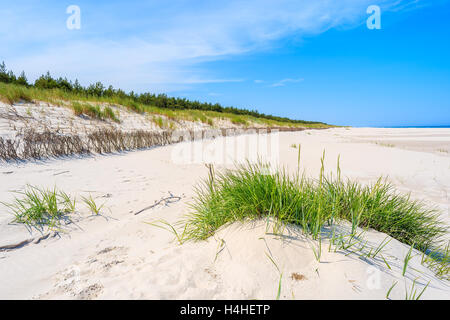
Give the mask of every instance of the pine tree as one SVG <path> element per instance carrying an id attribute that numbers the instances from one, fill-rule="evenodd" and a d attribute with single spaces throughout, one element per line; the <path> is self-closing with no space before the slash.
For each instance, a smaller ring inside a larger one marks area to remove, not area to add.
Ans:
<path id="1" fill-rule="evenodd" d="M 18 78 L 17 78 L 16 82 L 17 84 L 25 86 L 29 86 L 28 81 L 27 79 L 24 71 L 22 71 L 22 72 Z"/>
<path id="2" fill-rule="evenodd" d="M 7 75 L 8 77 L 8 78 L 7 82 L 9 83 L 13 83 L 17 81 L 15 80 L 17 80 L 15 75 L 12 70 L 10 70 Z"/>
<path id="3" fill-rule="evenodd" d="M 84 89 L 80 84 L 78 80 L 79 79 L 76 79 L 74 84 L 73 85 L 73 90 L 77 93 L 81 93 L 85 90 Z"/>
<path id="4" fill-rule="evenodd" d="M 7 83 L 9 82 L 9 78 L 5 63 L 3 61 L 0 65 L 0 82 L 4 82 Z"/>

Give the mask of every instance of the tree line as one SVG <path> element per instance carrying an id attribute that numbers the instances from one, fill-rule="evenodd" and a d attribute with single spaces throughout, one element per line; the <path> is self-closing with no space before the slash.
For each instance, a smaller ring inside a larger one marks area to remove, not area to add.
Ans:
<path id="1" fill-rule="evenodd" d="M 256 110 L 251 110 L 232 107 L 225 107 L 216 102 L 215 104 L 204 102 L 194 101 L 184 98 L 170 97 L 165 94 L 155 94 L 146 92 L 138 94 L 133 91 L 127 93 L 121 89 L 116 89 L 111 86 L 106 87 L 100 82 L 96 82 L 85 87 L 80 84 L 77 79 L 73 82 L 62 77 L 54 78 L 48 72 L 36 79 L 34 83 L 29 83 L 24 71 L 17 77 L 12 70 L 8 71 L 4 62 L 0 66 L 0 82 L 13 84 L 40 89 L 58 89 L 87 97 L 104 97 L 124 99 L 129 99 L 134 102 L 145 105 L 168 109 L 190 109 L 206 111 L 213 111 L 225 113 L 230 113 L 238 115 L 248 115 L 253 117 L 286 122 L 304 124 L 322 124 L 321 122 L 317 122 L 292 119 L 260 113 Z"/>

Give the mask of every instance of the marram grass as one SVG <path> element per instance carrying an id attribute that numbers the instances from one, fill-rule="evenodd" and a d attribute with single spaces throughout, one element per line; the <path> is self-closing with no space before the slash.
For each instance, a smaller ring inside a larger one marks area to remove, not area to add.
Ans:
<path id="1" fill-rule="evenodd" d="M 71 107 L 77 115 L 84 113 L 94 118 L 102 120 L 107 118 L 120 123 L 120 119 L 107 110 L 96 110 L 88 105 L 103 105 L 107 104 L 117 106 L 122 106 L 133 112 L 164 116 L 173 121 L 199 121 L 212 125 L 216 121 L 223 119 L 228 120 L 234 124 L 246 126 L 257 124 L 269 127 L 316 128 L 328 128 L 333 126 L 324 123 L 287 119 L 264 115 L 257 116 L 250 114 L 245 114 L 245 110 L 233 109 L 225 109 L 218 111 L 187 108 L 177 106 L 172 108 L 159 106 L 156 104 L 148 104 L 136 101 L 129 96 L 114 95 L 110 96 L 105 95 L 101 96 L 89 95 L 61 89 L 57 88 L 47 89 L 32 86 L 28 87 L 11 83 L 4 83 L 0 82 L 0 101 L 10 104 L 12 104 L 22 101 L 28 102 L 39 101 L 61 106 L 62 105 Z"/>
<path id="2" fill-rule="evenodd" d="M 23 192 L 16 192 L 19 196 L 15 198 L 12 203 L 1 203 L 5 206 L 10 209 L 10 213 L 14 215 L 14 222 L 25 224 L 29 226 L 39 226 L 46 225 L 51 228 L 59 225 L 62 218 L 68 214 L 75 212 L 75 199 L 73 199 L 66 193 L 55 188 L 49 189 L 35 187 L 28 184 Z"/>
<path id="3" fill-rule="evenodd" d="M 102 120 L 109 119 L 120 124 L 120 120 L 111 108 L 111 107 L 107 106 L 103 108 L 97 105 L 96 106 L 86 103 L 72 102 L 71 107 L 76 115 L 79 116 L 83 114 L 95 119 Z"/>
<path id="4" fill-rule="evenodd" d="M 17 195 L 12 202 L 8 203 L 4 202 L 0 202 L 1 204 L 9 209 L 9 213 L 14 216 L 13 222 L 24 224 L 30 227 L 39 227 L 47 226 L 51 229 L 59 227 L 64 219 L 70 220 L 69 214 L 76 213 L 76 198 L 56 188 L 42 188 L 30 185 L 27 185 L 24 191 L 15 192 Z M 98 215 L 106 203 L 99 206 L 97 204 L 91 195 L 88 197 L 82 197 L 82 200 L 91 213 Z"/>
<path id="5" fill-rule="evenodd" d="M 298 225 L 315 239 L 319 239 L 322 226 L 331 225 L 336 221 L 347 220 L 352 224 L 352 232 L 356 232 L 356 227 L 371 228 L 387 234 L 400 241 L 423 251 L 436 249 L 441 243 L 441 239 L 447 230 L 439 218 L 439 212 L 421 202 L 412 200 L 409 196 L 398 193 L 391 184 L 381 179 L 374 184 L 365 186 L 353 181 L 341 179 L 339 165 L 337 177 L 324 177 L 323 160 L 319 179 L 311 179 L 299 174 L 291 176 L 284 169 L 271 174 L 263 163 L 238 165 L 235 170 L 229 170 L 218 174 L 211 168 L 209 176 L 196 190 L 196 196 L 192 205 L 192 211 L 185 220 L 184 235 L 185 240 L 199 240 L 206 239 L 222 226 L 229 223 L 250 219 L 273 218 L 281 223 Z"/>

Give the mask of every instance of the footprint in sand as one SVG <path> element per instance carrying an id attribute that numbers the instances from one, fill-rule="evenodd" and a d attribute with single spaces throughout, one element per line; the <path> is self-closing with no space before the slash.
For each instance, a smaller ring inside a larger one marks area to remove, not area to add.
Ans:
<path id="1" fill-rule="evenodd" d="M 103 286 L 99 283 L 95 283 L 95 284 L 90 285 L 82 290 L 76 297 L 77 299 L 86 300 L 91 300 L 96 298 L 100 295 L 103 290 Z"/>
<path id="2" fill-rule="evenodd" d="M 33 298 L 40 299 L 49 299 L 60 298 L 63 296 L 78 299 L 94 299 L 102 292 L 103 287 L 100 283 L 88 284 L 87 277 L 84 277 L 81 272 L 81 268 L 77 265 L 73 265 L 56 274 L 55 279 L 55 283 L 52 290 Z"/>
<path id="3" fill-rule="evenodd" d="M 125 263 L 127 255 L 128 248 L 124 247 L 119 247 L 113 246 L 111 247 L 107 247 L 97 252 L 96 255 L 89 257 L 89 258 L 86 264 L 90 267 L 94 267 L 96 271 L 94 273 L 106 271 L 119 264 Z"/>

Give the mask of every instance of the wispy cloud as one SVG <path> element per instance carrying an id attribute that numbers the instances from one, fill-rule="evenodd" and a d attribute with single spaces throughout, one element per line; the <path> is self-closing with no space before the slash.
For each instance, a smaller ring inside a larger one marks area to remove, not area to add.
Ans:
<path id="1" fill-rule="evenodd" d="M 224 94 L 221 93 L 211 92 L 207 94 L 210 95 L 208 96 L 215 97 L 222 96 Z"/>
<path id="2" fill-rule="evenodd" d="M 408 11 L 416 9 L 430 5 L 429 1 L 419 0 L 398 0 L 386 6 L 386 8 L 390 11 L 394 12 L 403 11 Z"/>
<path id="3" fill-rule="evenodd" d="M 239 79 L 224 79 L 210 70 L 199 67 L 200 63 L 267 49 L 279 40 L 291 36 L 298 37 L 320 33 L 337 26 L 361 24 L 368 4 L 378 4 L 393 9 L 412 1 L 382 0 L 343 0 L 339 1 L 319 0 L 269 0 L 190 2 L 175 0 L 170 2 L 156 1 L 130 1 L 125 4 L 115 3 L 95 3 L 79 0 L 83 20 L 81 30 L 68 31 L 65 26 L 66 12 L 62 5 L 56 6 L 49 2 L 38 3 L 27 0 L 20 4 L 9 4 L 7 9 L 0 9 L 0 42 L 2 46 L 1 58 L 16 71 L 26 70 L 31 80 L 49 69 L 54 74 L 78 79 L 85 83 L 98 80 L 128 89 L 135 88 L 158 90 L 169 90 L 196 84 L 243 81 Z M 285 79 L 271 86 L 282 86 L 289 82 L 295 82 L 299 79 Z"/>
<path id="4" fill-rule="evenodd" d="M 304 81 L 304 79 L 302 78 L 295 79 L 287 78 L 288 79 L 283 79 L 270 85 L 270 87 L 280 87 L 284 86 L 289 83 L 296 83 Z"/>
<path id="5" fill-rule="evenodd" d="M 184 80 L 180 80 L 178 83 L 194 84 L 209 83 L 223 83 L 238 82 L 242 82 L 245 80 L 243 79 L 188 79 Z"/>

